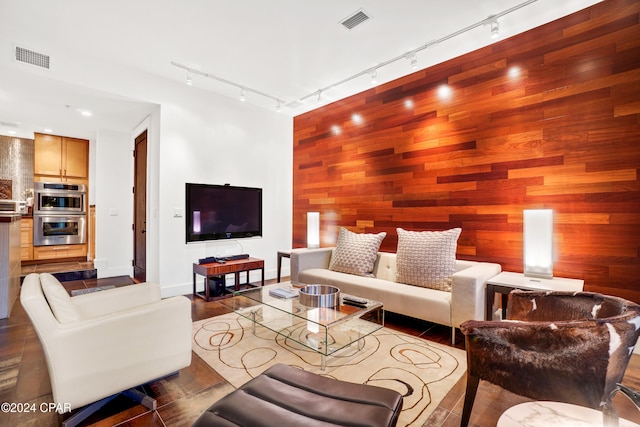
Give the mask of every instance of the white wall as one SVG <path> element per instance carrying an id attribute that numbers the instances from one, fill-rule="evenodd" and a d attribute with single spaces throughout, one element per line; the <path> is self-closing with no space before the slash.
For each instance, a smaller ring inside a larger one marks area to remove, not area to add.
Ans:
<path id="1" fill-rule="evenodd" d="M 130 137 L 128 133 L 99 129 L 94 147 L 94 159 L 95 169 L 92 174 L 92 199 L 96 206 L 96 250 L 94 265 L 97 269 L 99 277 L 107 277 L 131 274 L 131 259 L 133 250 L 132 245 L 126 244 L 129 240 L 133 215 L 133 201 L 131 188 L 133 180 L 133 172 L 131 167 L 132 157 L 129 141 Z"/>
<path id="2" fill-rule="evenodd" d="M 293 123 L 292 118 L 238 101 L 181 85 L 173 86 L 170 81 L 161 85 L 148 87 L 153 94 L 152 101 L 159 104 L 157 110 L 129 133 L 100 130 L 95 144 L 96 264 L 99 277 L 132 274 L 131 261 L 133 254 L 133 201 L 131 189 L 133 184 L 133 140 L 143 129 L 148 129 L 147 234 L 147 280 L 161 284 L 164 296 L 190 293 L 192 288 L 192 264 L 204 256 L 246 253 L 265 260 L 265 278 L 276 277 L 276 250 L 291 247 L 292 180 L 292 151 Z M 185 218 L 175 216 L 176 210 L 184 210 L 186 182 L 239 185 L 263 188 L 263 238 L 185 244 Z M 259 280 L 260 276 L 258 270 L 250 275 L 252 281 Z M 288 274 L 288 264 L 284 263 L 284 274 Z"/>
<path id="3" fill-rule="evenodd" d="M 290 247 L 291 238 L 292 184 L 292 149 L 293 127 L 291 118 L 232 99 L 197 95 L 183 97 L 177 102 L 162 102 L 158 171 L 159 171 L 157 212 L 149 211 L 152 216 L 158 214 L 159 280 L 166 295 L 191 292 L 192 264 L 204 256 L 245 253 L 265 260 L 265 277 L 274 278 L 276 274 L 276 250 Z M 228 183 L 241 186 L 258 187 L 263 188 L 263 238 L 185 244 L 185 217 L 175 217 L 176 210 L 185 210 L 185 182 L 220 184 Z M 258 280 L 260 276 L 258 271 L 251 274 L 251 280 Z"/>

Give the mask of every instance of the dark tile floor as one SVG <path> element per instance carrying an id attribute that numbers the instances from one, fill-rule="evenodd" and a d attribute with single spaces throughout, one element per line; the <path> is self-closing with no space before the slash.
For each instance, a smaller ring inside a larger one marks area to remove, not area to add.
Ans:
<path id="1" fill-rule="evenodd" d="M 39 264 L 23 265 L 21 271 L 21 276 L 25 276 L 31 273 L 50 273 L 57 277 L 61 281 L 68 281 L 92 279 L 97 279 L 97 273 L 92 262 L 61 262 L 59 263 L 43 263 Z"/>
<path id="2" fill-rule="evenodd" d="M 22 265 L 22 276 L 31 273 L 41 273 L 45 272 L 54 273 L 78 271 L 89 270 L 93 270 L 94 266 L 92 262 L 83 262 L 74 261 L 70 262 L 45 263 Z"/>

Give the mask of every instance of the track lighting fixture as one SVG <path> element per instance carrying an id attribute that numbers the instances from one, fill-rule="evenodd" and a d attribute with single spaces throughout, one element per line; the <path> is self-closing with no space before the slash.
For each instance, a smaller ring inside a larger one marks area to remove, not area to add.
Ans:
<path id="1" fill-rule="evenodd" d="M 198 75 L 215 80 L 222 83 L 238 88 L 240 91 L 240 100 L 245 102 L 248 92 L 270 99 L 276 102 L 277 108 L 281 108 L 283 101 L 279 98 L 249 87 L 231 81 L 196 69 L 191 68 L 185 65 L 172 61 L 171 64 L 176 67 L 187 71 L 187 84 L 193 84 L 192 75 Z"/>
<path id="2" fill-rule="evenodd" d="M 281 101 L 279 100 L 277 100 L 276 107 L 276 111 L 279 112 L 281 111 Z"/>
<path id="3" fill-rule="evenodd" d="M 472 30 L 478 27 L 490 25 L 491 37 L 495 39 L 499 37 L 500 32 L 498 19 L 537 1 L 538 0 L 524 0 L 523 2 L 503 11 L 440 38 L 428 42 L 410 51 L 376 65 L 375 68 L 370 68 L 310 93 L 300 98 L 299 101 L 304 101 L 309 98 L 316 96 L 318 103 L 323 103 L 322 93 L 328 90 L 341 85 L 368 74 L 372 85 L 377 85 L 377 69 L 381 68 L 401 60 L 406 59 L 410 61 L 410 65 L 412 69 L 418 69 L 417 53 L 425 49 L 435 47 L 447 41 Z M 276 102 L 276 111 L 281 107 L 281 99 L 268 94 L 211 74 L 194 69 L 172 61 L 171 64 L 187 71 L 187 84 L 192 84 L 192 74 L 200 75 L 240 89 L 240 99 L 245 102 L 247 92 L 251 92 L 260 96 L 272 99 Z"/>
<path id="4" fill-rule="evenodd" d="M 410 54 L 404 53 L 394 58 L 392 58 L 379 64 L 373 69 L 367 69 L 344 79 L 299 98 L 300 101 L 304 101 L 309 98 L 318 94 L 318 99 L 322 92 L 346 83 L 352 80 L 359 78 L 364 75 L 369 74 L 371 79 L 371 84 L 376 84 L 377 79 L 376 70 L 401 60 L 409 58 L 412 69 L 416 69 L 418 66 L 416 54 L 422 50 L 438 46 L 444 42 L 482 26 L 491 25 L 491 35 L 493 39 L 499 36 L 499 27 L 498 18 L 509 14 L 537 1 L 538 0 L 527 0 L 512 7 L 452 33 L 435 40 L 428 42 L 417 48 L 410 51 Z"/>
<path id="5" fill-rule="evenodd" d="M 418 64 L 417 57 L 415 53 L 412 53 L 408 55 L 407 58 L 410 62 L 410 68 L 414 70 L 418 68 Z"/>
<path id="6" fill-rule="evenodd" d="M 498 38 L 500 33 L 499 26 L 497 19 L 493 21 L 492 21 L 490 25 L 491 25 L 491 38 L 494 39 Z"/>

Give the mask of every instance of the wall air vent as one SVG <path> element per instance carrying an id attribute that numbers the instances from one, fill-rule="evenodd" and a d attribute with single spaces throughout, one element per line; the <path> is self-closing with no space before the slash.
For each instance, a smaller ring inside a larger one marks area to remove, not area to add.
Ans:
<path id="1" fill-rule="evenodd" d="M 31 50 L 16 46 L 15 51 L 15 60 L 48 69 L 50 68 L 50 57 L 41 53 L 36 52 Z"/>
<path id="2" fill-rule="evenodd" d="M 363 23 L 371 18 L 371 16 L 367 14 L 364 10 L 360 9 L 343 20 L 339 23 L 349 30 L 350 30 Z"/>

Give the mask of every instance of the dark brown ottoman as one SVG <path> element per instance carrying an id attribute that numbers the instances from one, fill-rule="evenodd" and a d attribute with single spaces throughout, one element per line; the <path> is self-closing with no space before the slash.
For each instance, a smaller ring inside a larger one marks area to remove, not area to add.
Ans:
<path id="1" fill-rule="evenodd" d="M 395 391 L 379 387 L 346 382 L 324 377 L 282 364 L 277 364 L 212 405 L 194 422 L 193 427 L 213 426 L 228 427 L 236 426 L 255 427 L 275 426 L 280 427 L 294 427 L 328 426 L 332 425 L 372 427 L 381 426 L 395 426 L 403 403 L 403 397 Z"/>

